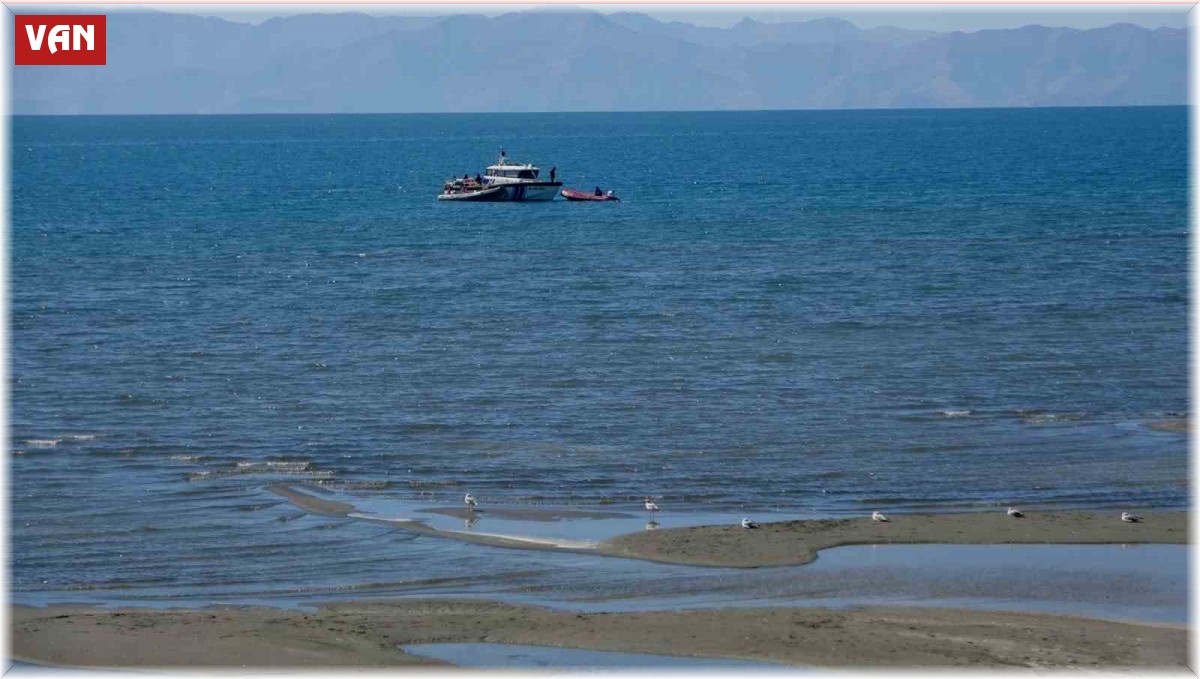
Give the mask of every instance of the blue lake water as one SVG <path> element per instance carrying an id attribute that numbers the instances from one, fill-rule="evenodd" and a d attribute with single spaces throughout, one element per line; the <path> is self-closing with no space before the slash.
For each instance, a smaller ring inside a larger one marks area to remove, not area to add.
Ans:
<path id="1" fill-rule="evenodd" d="M 488 504 L 638 510 L 645 493 L 677 515 L 842 515 L 881 510 L 989 510 L 998 506 L 1181 509 L 1188 504 L 1187 438 L 1143 425 L 1187 412 L 1187 110 L 1167 107 L 1130 109 L 384 116 L 16 117 L 12 125 L 11 393 L 12 585 L 14 600 L 268 600 L 312 593 L 456 592 L 550 581 L 572 555 L 523 553 L 414 537 L 385 526 L 305 515 L 263 489 L 274 479 L 315 480 L 369 503 L 393 498 L 447 505 L 469 490 Z M 512 157 L 554 167 L 567 187 L 614 189 L 621 203 L 449 204 L 433 200 L 447 175 L 481 171 L 502 144 Z"/>

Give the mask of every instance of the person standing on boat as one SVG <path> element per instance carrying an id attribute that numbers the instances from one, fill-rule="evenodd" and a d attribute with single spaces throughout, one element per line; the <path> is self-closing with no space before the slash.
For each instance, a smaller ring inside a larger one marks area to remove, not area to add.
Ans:
<path id="1" fill-rule="evenodd" d="M 603 195 L 602 191 L 601 190 L 599 186 L 595 187 L 594 195 L 598 197 Z"/>
<path id="2" fill-rule="evenodd" d="M 556 166 L 550 169 L 549 174 L 550 180 L 551 182 L 555 182 L 556 172 Z"/>

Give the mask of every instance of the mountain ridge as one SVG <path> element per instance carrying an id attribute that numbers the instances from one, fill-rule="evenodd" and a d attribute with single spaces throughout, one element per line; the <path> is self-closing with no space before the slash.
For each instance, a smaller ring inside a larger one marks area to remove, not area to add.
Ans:
<path id="1" fill-rule="evenodd" d="M 493 16 L 466 14 L 438 17 L 374 16 L 353 12 L 278 17 L 256 25 L 164 11 L 110 14 L 107 67 L 15 67 L 13 78 L 13 113 L 56 114 L 184 113 L 330 113 L 793 109 L 1155 105 L 1187 103 L 1187 30 L 1121 24 L 1085 29 L 1029 25 L 1014 29 L 938 32 L 883 27 L 866 30 L 838 17 L 769 24 L 746 18 L 728 28 L 701 27 L 679 22 L 664 22 L 636 12 L 603 13 L 565 8 L 560 11 L 525 11 Z"/>

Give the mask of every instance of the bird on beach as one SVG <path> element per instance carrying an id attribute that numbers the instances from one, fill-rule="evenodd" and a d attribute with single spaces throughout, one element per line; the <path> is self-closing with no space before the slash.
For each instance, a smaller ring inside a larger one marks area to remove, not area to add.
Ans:
<path id="1" fill-rule="evenodd" d="M 644 498 L 644 506 L 647 511 L 653 520 L 653 513 L 659 510 L 658 505 L 654 502 L 652 498 L 648 496 Z"/>
<path id="2" fill-rule="evenodd" d="M 760 528 L 759 524 L 753 522 L 748 518 L 743 518 L 740 524 L 742 528 L 747 529 L 756 529 Z"/>
<path id="3" fill-rule="evenodd" d="M 1022 512 L 1012 507 L 1009 507 L 1006 512 L 1008 516 L 1015 518 L 1021 518 L 1024 516 Z"/>
<path id="4" fill-rule="evenodd" d="M 890 520 L 882 513 L 878 511 L 874 511 L 871 516 L 871 520 L 878 522 L 890 522 Z"/>
<path id="5" fill-rule="evenodd" d="M 1120 518 L 1122 522 L 1137 523 L 1142 521 L 1142 517 L 1133 514 L 1129 512 L 1122 512 Z"/>
<path id="6" fill-rule="evenodd" d="M 467 493 L 464 497 L 464 503 L 467 507 L 469 512 L 473 512 L 477 505 L 477 501 L 471 493 Z"/>

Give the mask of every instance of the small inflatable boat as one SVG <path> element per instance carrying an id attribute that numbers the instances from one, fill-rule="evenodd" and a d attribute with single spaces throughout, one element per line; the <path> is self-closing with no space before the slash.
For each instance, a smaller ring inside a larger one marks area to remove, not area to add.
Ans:
<path id="1" fill-rule="evenodd" d="M 596 195 L 595 192 L 585 191 L 580 191 L 569 189 L 563 189 L 560 194 L 569 201 L 618 201 L 621 200 L 610 191 L 601 195 Z"/>

